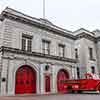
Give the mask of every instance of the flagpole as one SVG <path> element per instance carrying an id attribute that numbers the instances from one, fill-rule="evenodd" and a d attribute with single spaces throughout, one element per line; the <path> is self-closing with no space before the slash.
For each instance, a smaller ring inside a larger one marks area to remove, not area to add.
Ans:
<path id="1" fill-rule="evenodd" d="M 43 19 L 45 19 L 45 0 L 43 0 Z"/>

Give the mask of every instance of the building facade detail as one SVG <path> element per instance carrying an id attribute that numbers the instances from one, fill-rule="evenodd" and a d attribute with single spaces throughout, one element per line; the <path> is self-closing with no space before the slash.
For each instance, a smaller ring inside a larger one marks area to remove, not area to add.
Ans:
<path id="1" fill-rule="evenodd" d="M 99 55 L 100 47 L 100 31 L 97 30 L 93 32 L 84 29 L 80 29 L 74 32 L 69 31 L 61 28 L 57 26 L 45 19 L 39 19 L 26 15 L 15 10 L 10 8 L 7 8 L 1 13 L 0 18 L 0 94 L 3 95 L 7 95 L 24 94 L 28 93 L 41 94 L 52 93 L 65 92 L 65 90 L 62 85 L 61 80 L 71 79 L 84 78 L 83 75 L 84 74 L 88 72 L 95 74 L 99 76 L 100 76 L 100 53 Z"/>

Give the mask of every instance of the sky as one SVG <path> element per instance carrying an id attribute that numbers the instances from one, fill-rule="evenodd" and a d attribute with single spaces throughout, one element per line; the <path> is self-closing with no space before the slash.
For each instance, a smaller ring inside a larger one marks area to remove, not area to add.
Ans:
<path id="1" fill-rule="evenodd" d="M 80 28 L 84 28 L 88 30 L 92 31 L 96 29 L 99 29 L 100 31 L 100 0 L 45 0 L 45 9 L 46 7 L 45 14 L 45 18 L 52 22 L 54 24 L 58 26 L 68 30 L 70 31 L 74 31 Z M 25 14 L 38 18 L 43 18 L 43 0 L 0 0 L 0 12 L 7 6 L 14 9 L 19 11 Z"/>

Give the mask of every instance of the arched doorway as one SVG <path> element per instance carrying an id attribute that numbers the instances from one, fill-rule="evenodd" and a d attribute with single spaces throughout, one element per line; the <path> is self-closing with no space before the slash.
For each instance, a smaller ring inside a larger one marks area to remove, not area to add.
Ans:
<path id="1" fill-rule="evenodd" d="M 29 66 L 25 65 L 21 67 L 17 70 L 16 75 L 15 89 L 15 93 L 18 94 L 23 94 L 26 93 L 24 94 L 31 93 L 36 93 L 36 71 L 32 68 Z"/>
<path id="2" fill-rule="evenodd" d="M 63 85 L 64 84 L 60 82 L 63 80 L 69 79 L 69 75 L 67 71 L 63 69 L 62 69 L 58 72 L 57 77 L 57 88 L 58 92 L 65 92 L 66 90 Z"/>

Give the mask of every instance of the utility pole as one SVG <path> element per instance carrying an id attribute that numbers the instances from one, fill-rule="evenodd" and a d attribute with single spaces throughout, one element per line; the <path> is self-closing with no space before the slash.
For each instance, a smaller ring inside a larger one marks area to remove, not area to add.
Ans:
<path id="1" fill-rule="evenodd" d="M 45 0 L 43 0 L 43 19 L 45 19 Z"/>

